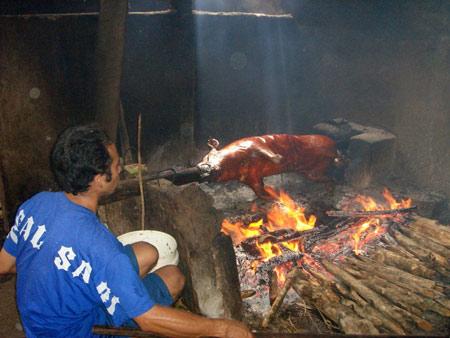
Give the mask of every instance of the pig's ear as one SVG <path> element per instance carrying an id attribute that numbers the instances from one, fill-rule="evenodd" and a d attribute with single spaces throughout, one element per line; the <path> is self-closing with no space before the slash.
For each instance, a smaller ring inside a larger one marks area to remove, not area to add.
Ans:
<path id="1" fill-rule="evenodd" d="M 208 140 L 208 146 L 212 149 L 216 149 L 216 151 L 220 143 L 219 142 L 217 139 L 212 138 Z"/>

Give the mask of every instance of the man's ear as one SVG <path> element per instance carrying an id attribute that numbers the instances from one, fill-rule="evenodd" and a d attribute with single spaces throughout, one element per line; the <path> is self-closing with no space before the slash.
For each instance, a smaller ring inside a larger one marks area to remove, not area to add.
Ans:
<path id="1" fill-rule="evenodd" d="M 95 188 L 100 187 L 102 187 L 105 175 L 100 174 L 96 174 L 93 179 L 91 185 L 91 187 Z"/>

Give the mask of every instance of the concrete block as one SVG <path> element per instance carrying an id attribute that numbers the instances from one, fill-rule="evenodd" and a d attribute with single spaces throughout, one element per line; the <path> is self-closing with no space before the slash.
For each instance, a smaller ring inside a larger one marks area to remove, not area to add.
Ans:
<path id="1" fill-rule="evenodd" d="M 375 180 L 381 181 L 392 172 L 394 160 L 394 150 L 396 136 L 384 130 L 373 128 L 367 128 L 365 132 L 351 137 L 347 151 L 347 155 L 350 159 L 350 163 L 346 171 L 345 177 L 348 183 L 357 188 L 363 188 L 368 187 Z"/>

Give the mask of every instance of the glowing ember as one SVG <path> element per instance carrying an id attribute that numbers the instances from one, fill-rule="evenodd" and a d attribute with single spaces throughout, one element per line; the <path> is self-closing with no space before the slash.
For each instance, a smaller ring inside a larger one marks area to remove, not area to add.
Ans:
<path id="1" fill-rule="evenodd" d="M 278 286 L 281 288 L 284 284 L 286 280 L 286 276 L 288 272 L 292 269 L 293 264 L 289 262 L 290 263 L 283 264 L 275 267 L 273 270 L 276 274 L 277 278 Z"/>

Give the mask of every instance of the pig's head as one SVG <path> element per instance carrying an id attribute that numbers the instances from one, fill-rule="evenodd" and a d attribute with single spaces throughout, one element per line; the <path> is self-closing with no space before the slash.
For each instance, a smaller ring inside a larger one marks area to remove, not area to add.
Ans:
<path id="1" fill-rule="evenodd" d="M 220 163 L 223 157 L 218 154 L 220 153 L 217 148 L 218 148 L 220 143 L 217 139 L 209 139 L 207 144 L 210 149 L 211 149 L 203 158 L 197 165 L 197 166 L 201 171 L 205 173 L 204 176 L 207 176 L 212 172 L 216 171 L 220 169 Z"/>

